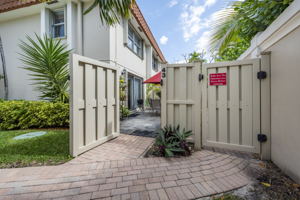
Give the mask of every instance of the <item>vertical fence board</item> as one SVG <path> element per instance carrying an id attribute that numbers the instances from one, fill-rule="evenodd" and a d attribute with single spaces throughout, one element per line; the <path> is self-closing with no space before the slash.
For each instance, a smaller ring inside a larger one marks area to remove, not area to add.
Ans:
<path id="1" fill-rule="evenodd" d="M 253 74 L 252 76 L 253 70 L 251 65 L 246 65 L 241 67 L 242 84 L 242 95 L 241 93 L 242 99 L 242 139 L 241 144 L 246 145 L 252 145 L 252 132 L 253 126 L 252 128 L 253 123 L 252 118 L 252 86 Z"/>
<path id="2" fill-rule="evenodd" d="M 114 113 L 113 108 L 114 98 L 113 89 L 114 89 L 112 84 L 113 80 L 113 74 L 112 70 L 107 70 L 107 82 L 111 84 L 107 84 L 107 90 L 106 88 L 107 96 L 107 135 L 111 135 L 112 134 L 114 130 L 113 131 L 114 123 Z"/>
<path id="3" fill-rule="evenodd" d="M 84 77 L 85 83 L 85 126 L 85 139 L 84 145 L 86 145 L 90 144 L 93 140 L 93 134 L 92 136 L 93 128 L 93 109 L 92 105 L 93 95 L 93 82 L 92 75 L 93 77 L 92 65 L 86 64 L 84 68 L 85 68 L 85 79 Z"/>
<path id="4" fill-rule="evenodd" d="M 217 104 L 216 87 L 218 86 L 208 86 L 208 139 L 213 141 L 217 141 L 217 125 L 218 127 L 217 120 Z M 216 73 L 216 69 L 209 69 L 208 72 L 208 78 L 210 73 Z"/>
<path id="5" fill-rule="evenodd" d="M 206 145 L 207 141 L 209 138 L 208 120 L 208 115 L 209 117 L 208 110 L 208 93 L 207 95 L 208 87 L 208 75 L 207 68 L 205 64 L 203 64 L 201 68 L 202 68 L 202 73 L 203 77 L 201 89 L 202 99 L 202 105 L 201 103 L 202 111 L 202 144 L 205 145 Z"/>
<path id="6" fill-rule="evenodd" d="M 239 108 L 240 110 L 239 102 L 240 104 L 239 95 L 239 84 L 240 86 L 239 79 L 239 66 L 232 66 L 234 67 L 230 67 L 229 72 L 230 70 L 230 96 L 229 100 L 230 104 L 229 106 L 230 110 L 230 140 L 229 142 L 233 144 L 239 144 L 239 130 L 240 132 L 239 123 L 240 125 L 239 118 Z"/>
<path id="7" fill-rule="evenodd" d="M 165 64 L 166 65 L 162 65 L 162 75 L 161 80 L 162 78 L 161 93 L 161 126 L 162 128 L 167 125 L 167 93 L 167 86 L 168 88 L 167 82 L 168 82 L 166 77 L 163 76 L 164 73 L 167 77 L 168 70 L 167 72 L 167 65 Z M 164 71 L 166 72 L 163 72 Z"/>
<path id="8" fill-rule="evenodd" d="M 193 79 L 192 85 L 194 93 L 193 94 L 193 99 L 194 103 L 193 110 L 194 113 L 193 118 L 193 126 L 195 145 L 195 149 L 201 149 L 202 147 L 202 138 L 201 123 L 202 119 L 200 118 L 202 117 L 201 112 L 201 100 L 202 102 L 201 95 L 201 84 L 199 79 L 199 75 L 201 74 L 202 63 L 200 62 L 196 62 L 194 67 L 193 68 L 193 76 L 192 81 Z"/>
<path id="9" fill-rule="evenodd" d="M 184 67 L 185 68 L 181 67 L 179 72 L 180 76 L 178 77 L 180 78 L 178 82 L 180 82 L 179 95 L 180 100 L 186 100 L 187 98 L 187 70 L 191 70 L 191 69 Z M 187 113 L 187 106 L 184 104 L 180 104 L 179 107 L 179 116 L 180 114 L 179 120 L 180 118 L 179 124 L 181 128 L 185 128 L 186 127 Z"/>
<path id="10" fill-rule="evenodd" d="M 173 68 L 167 68 L 167 99 L 173 100 L 175 98 L 174 91 L 174 84 L 175 73 Z M 167 123 L 170 125 L 174 125 L 175 121 L 174 105 L 167 102 Z"/>
<path id="11" fill-rule="evenodd" d="M 252 112 L 252 139 L 252 144 L 255 148 L 256 146 L 259 152 L 260 150 L 260 144 L 257 139 L 257 134 L 260 133 L 260 122 L 261 120 L 260 109 L 261 104 L 260 99 L 260 80 L 258 80 L 257 75 L 257 74 L 260 70 L 260 62 L 258 59 L 253 65 L 253 77 L 252 75 L 253 81 L 253 86 L 252 91 L 253 89 L 252 104 L 253 105 Z"/>
<path id="12" fill-rule="evenodd" d="M 106 81 L 107 83 L 106 76 L 106 71 L 102 68 L 98 68 L 97 71 L 97 114 L 97 126 L 98 124 L 97 133 L 97 138 L 101 138 L 105 136 L 106 136 Z"/>
<path id="13" fill-rule="evenodd" d="M 219 141 L 222 142 L 226 143 L 227 141 L 228 136 L 227 133 L 227 119 L 227 85 L 223 86 L 219 86 L 219 91 L 218 89 L 219 95 L 218 93 L 219 99 L 218 103 L 219 115 L 219 120 L 218 118 L 219 126 Z M 227 67 L 223 67 L 225 68 L 219 68 L 218 74 L 219 73 L 227 73 Z"/>

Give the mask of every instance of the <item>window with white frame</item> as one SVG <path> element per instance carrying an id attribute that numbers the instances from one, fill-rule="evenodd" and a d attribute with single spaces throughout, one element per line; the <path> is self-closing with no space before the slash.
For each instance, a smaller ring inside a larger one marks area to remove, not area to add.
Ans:
<path id="1" fill-rule="evenodd" d="M 128 26 L 128 41 L 127 46 L 135 53 L 140 57 L 143 58 L 143 45 L 142 38 L 135 32 L 131 26 Z"/>
<path id="2" fill-rule="evenodd" d="M 158 70 L 158 59 L 153 56 L 152 59 L 152 68 L 156 73 Z"/>
<path id="3" fill-rule="evenodd" d="M 53 11 L 52 12 L 51 18 L 52 16 L 51 23 L 51 34 L 53 38 L 60 38 L 65 37 L 65 11 L 64 9 L 61 9 Z"/>

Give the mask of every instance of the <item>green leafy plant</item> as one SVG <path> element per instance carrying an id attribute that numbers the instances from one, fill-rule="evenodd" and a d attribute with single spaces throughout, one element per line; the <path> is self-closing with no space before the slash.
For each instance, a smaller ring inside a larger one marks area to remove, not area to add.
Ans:
<path id="1" fill-rule="evenodd" d="M 185 129 L 181 130 L 179 126 L 175 127 L 170 126 L 166 126 L 158 132 L 158 136 L 156 138 L 154 146 L 154 154 L 159 156 L 172 157 L 176 155 L 182 155 L 187 156 L 191 154 L 191 151 L 187 141 L 187 138 L 192 135 L 192 131 L 185 131 Z"/>
<path id="2" fill-rule="evenodd" d="M 147 106 L 150 105 L 150 99 L 160 99 L 161 97 L 161 86 L 157 84 L 147 84 L 146 89 L 146 104 Z"/>
<path id="3" fill-rule="evenodd" d="M 14 101 L 0 101 L 0 130 L 26 129 L 33 128 L 52 128 L 69 127 L 69 104 L 66 103 L 56 102 L 32 101 L 16 100 Z"/>
<path id="4" fill-rule="evenodd" d="M 119 96 L 120 100 L 120 115 L 121 119 L 122 119 L 129 116 L 131 112 L 130 111 L 125 105 L 125 102 L 127 98 L 127 93 L 126 91 L 127 85 L 125 81 L 125 79 L 122 75 L 120 78 L 119 84 L 120 94 Z"/>
<path id="5" fill-rule="evenodd" d="M 264 31 L 294 0 L 246 0 L 244 1 L 235 1 L 228 7 L 216 15 L 216 19 L 213 25 L 213 33 L 210 41 L 210 45 L 213 50 L 217 50 L 222 60 L 232 60 L 239 57 L 247 48 L 250 44 L 251 39 L 259 32 Z M 244 43 L 241 45 L 236 45 L 240 43 Z M 236 55 L 232 55 L 233 52 Z"/>
<path id="6" fill-rule="evenodd" d="M 131 113 L 131 112 L 126 106 L 122 105 L 120 107 L 121 119 L 122 119 L 129 116 Z"/>
<path id="7" fill-rule="evenodd" d="M 36 41 L 31 38 L 27 36 L 27 41 L 21 41 L 19 46 L 22 51 L 21 56 L 21 60 L 25 65 L 24 69 L 28 70 L 35 86 L 37 90 L 41 93 L 40 98 L 44 100 L 65 102 L 69 102 L 69 76 L 68 61 L 71 50 L 67 50 L 67 46 L 59 39 L 54 39 L 46 35 L 42 38 L 36 35 Z"/>

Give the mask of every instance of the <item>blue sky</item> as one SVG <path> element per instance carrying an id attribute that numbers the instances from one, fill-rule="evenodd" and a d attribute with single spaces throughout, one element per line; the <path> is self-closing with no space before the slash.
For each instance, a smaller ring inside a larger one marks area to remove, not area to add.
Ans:
<path id="1" fill-rule="evenodd" d="M 183 54 L 187 54 L 195 50 L 198 51 L 207 50 L 212 21 L 214 20 L 218 12 L 224 8 L 229 4 L 230 0 L 137 0 L 137 2 L 160 47 L 169 63 L 180 62 L 184 60 Z"/>

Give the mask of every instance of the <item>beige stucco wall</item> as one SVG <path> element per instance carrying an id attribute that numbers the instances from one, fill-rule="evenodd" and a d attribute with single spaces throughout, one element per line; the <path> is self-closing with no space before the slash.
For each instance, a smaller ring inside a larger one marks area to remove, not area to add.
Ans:
<path id="1" fill-rule="evenodd" d="M 300 71 L 300 28 L 298 28 L 292 32 L 269 48 L 268 51 L 271 51 L 271 134 L 271 153 L 272 161 L 300 184 L 300 77 L 299 79 Z"/>
<path id="2" fill-rule="evenodd" d="M 40 14 L 37 15 L 29 16 L 3 22 L 0 22 L 0 33 L 2 40 L 5 58 L 8 77 L 9 95 L 9 99 L 21 99 L 36 100 L 38 96 L 37 92 L 33 90 L 32 81 L 29 80 L 30 78 L 27 71 L 21 68 L 23 66 L 21 61 L 19 59 L 20 56 L 18 55 L 21 51 L 18 45 L 20 42 L 20 40 L 25 40 L 26 34 L 33 38 L 35 31 L 38 35 L 40 32 Z M 0 87 L 1 91 L 0 93 L 0 97 L 4 97 L 3 86 L 3 81 L 0 81 Z M 1 68 L 2 71 L 2 65 Z"/>

